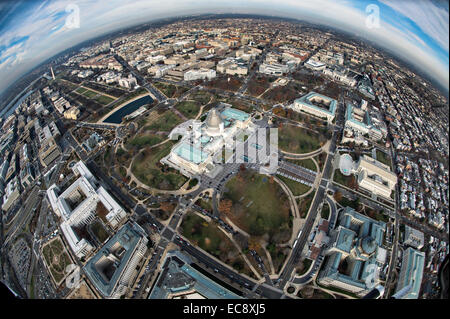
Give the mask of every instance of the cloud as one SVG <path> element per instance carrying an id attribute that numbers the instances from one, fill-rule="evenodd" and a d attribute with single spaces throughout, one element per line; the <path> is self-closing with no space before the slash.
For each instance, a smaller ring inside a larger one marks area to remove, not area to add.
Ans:
<path id="1" fill-rule="evenodd" d="M 440 3 L 427 0 L 404 1 L 392 0 L 378 0 L 382 3 L 390 7 L 399 13 L 413 21 L 422 31 L 432 38 L 445 50 L 449 53 L 449 22 L 448 1 L 446 7 L 442 6 L 444 2 Z"/>
<path id="2" fill-rule="evenodd" d="M 326 25 L 358 34 L 396 52 L 441 82 L 448 88 L 448 7 L 429 2 L 419 1 L 406 4 L 402 1 L 380 0 L 379 4 L 385 6 L 381 18 L 381 29 L 368 29 L 365 24 L 366 18 L 365 5 L 376 1 L 304 0 L 279 0 L 275 2 L 267 0 L 248 0 L 244 2 L 239 0 L 189 0 L 110 0 L 106 1 L 86 0 L 71 1 L 69 0 L 36 2 L 30 1 L 18 2 L 14 5 L 3 5 L 0 1 L 0 92 L 19 77 L 49 57 L 76 44 L 102 34 L 157 18 L 198 13 L 224 12 L 253 13 L 292 17 Z M 65 26 L 65 20 L 70 13 L 65 11 L 68 3 L 74 3 L 80 7 L 80 29 L 70 29 Z M 440 51 L 430 40 L 439 43 Z M 3 13 L 8 13 L 8 18 L 3 17 Z M 388 10 L 393 14 L 385 14 Z"/>

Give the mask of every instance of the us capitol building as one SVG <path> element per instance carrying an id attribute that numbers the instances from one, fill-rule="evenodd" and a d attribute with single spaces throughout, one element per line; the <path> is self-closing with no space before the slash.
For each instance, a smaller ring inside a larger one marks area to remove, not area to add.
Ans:
<path id="1" fill-rule="evenodd" d="M 169 135 L 169 139 L 176 140 L 181 137 L 179 142 L 173 147 L 169 155 L 161 159 L 161 163 L 169 166 L 180 171 L 184 176 L 191 177 L 197 175 L 205 174 L 213 178 L 222 170 L 221 165 L 216 165 L 224 162 L 223 158 L 225 153 L 225 163 L 233 153 L 235 149 L 243 146 L 245 142 L 245 136 L 252 136 L 256 131 L 257 127 L 251 120 L 250 115 L 244 112 L 233 108 L 229 104 L 222 103 L 210 110 L 205 121 L 193 120 L 186 121 L 173 129 Z"/>

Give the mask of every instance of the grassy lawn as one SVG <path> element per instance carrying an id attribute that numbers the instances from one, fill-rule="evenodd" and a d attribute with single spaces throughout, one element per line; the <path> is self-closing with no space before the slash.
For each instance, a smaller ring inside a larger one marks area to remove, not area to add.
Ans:
<path id="1" fill-rule="evenodd" d="M 271 257 L 275 272 L 277 273 L 279 272 L 287 257 L 289 249 L 284 248 L 276 246 L 273 242 L 265 247 L 271 256 Z"/>
<path id="2" fill-rule="evenodd" d="M 87 90 L 83 92 L 82 95 L 83 95 L 91 99 L 98 95 L 98 93 L 90 90 L 86 89 Z"/>
<path id="3" fill-rule="evenodd" d="M 311 205 L 313 199 L 315 195 L 315 191 L 314 191 L 305 197 L 299 199 L 299 203 L 298 204 L 300 216 L 302 218 L 306 218 L 308 212 Z"/>
<path id="4" fill-rule="evenodd" d="M 301 276 L 302 275 L 306 273 L 309 269 L 312 263 L 312 260 L 307 258 L 305 258 L 302 262 L 301 266 L 297 269 L 297 275 Z"/>
<path id="5" fill-rule="evenodd" d="M 340 171 L 339 169 L 336 169 L 334 173 L 333 181 L 334 181 L 345 186 L 353 189 L 356 185 L 356 179 L 353 175 L 347 176 L 343 175 Z"/>
<path id="6" fill-rule="evenodd" d="M 155 145 L 163 141 L 164 139 L 162 136 L 154 134 L 148 133 L 141 133 L 136 136 L 127 142 L 126 147 L 128 149 L 133 148 L 137 150 L 140 150 L 146 147 Z"/>
<path id="7" fill-rule="evenodd" d="M 324 203 L 321 211 L 321 217 L 325 219 L 328 219 L 329 218 L 330 210 L 329 205 L 326 203 Z"/>
<path id="8" fill-rule="evenodd" d="M 319 289 L 313 289 L 312 287 L 308 286 L 303 288 L 298 292 L 297 296 L 301 298 L 308 299 L 334 299 L 332 295 L 326 292 Z"/>
<path id="9" fill-rule="evenodd" d="M 252 81 L 251 80 L 246 91 L 251 95 L 256 97 L 260 95 L 266 91 L 270 87 L 271 81 L 270 83 L 269 78 L 261 75 L 259 75 L 254 77 Z"/>
<path id="10" fill-rule="evenodd" d="M 236 76 L 223 76 L 221 75 L 209 81 L 205 82 L 204 85 L 206 87 L 213 88 L 217 88 L 229 91 L 233 91 L 234 92 L 238 90 L 242 85 L 243 81 L 244 80 Z"/>
<path id="11" fill-rule="evenodd" d="M 371 209 L 367 207 L 366 208 L 366 215 L 369 217 L 378 221 L 382 221 L 386 223 L 389 221 L 389 217 L 381 212 L 381 211 Z"/>
<path id="12" fill-rule="evenodd" d="M 181 113 L 189 119 L 193 119 L 197 116 L 199 112 L 201 107 L 198 102 L 192 101 L 184 101 L 179 103 L 174 107 Z"/>
<path id="13" fill-rule="evenodd" d="M 294 196 L 298 196 L 304 194 L 309 191 L 311 187 L 308 186 L 298 182 L 292 180 L 283 176 L 279 175 L 277 175 L 277 179 L 278 178 L 284 182 L 291 191 L 292 192 Z"/>
<path id="14" fill-rule="evenodd" d="M 319 166 L 319 170 L 322 171 L 324 167 L 327 156 L 327 153 L 323 152 L 314 158 L 316 159 L 316 160 Z"/>
<path id="15" fill-rule="evenodd" d="M 322 144 L 321 137 L 319 134 L 306 130 L 302 128 L 290 125 L 282 125 L 279 129 L 278 135 L 279 137 L 279 148 L 284 151 L 297 154 L 308 153 L 312 152 L 320 148 Z"/>
<path id="16" fill-rule="evenodd" d="M 194 213 L 191 212 L 186 214 L 180 226 L 183 235 L 196 245 L 223 261 L 228 263 L 239 255 L 238 251 L 231 241 L 227 237 L 214 223 L 209 223 Z"/>
<path id="17" fill-rule="evenodd" d="M 190 94 L 189 98 L 190 100 L 194 100 L 201 104 L 202 105 L 208 104 L 210 100 L 212 95 L 210 93 L 203 91 L 197 91 L 197 92 Z"/>
<path id="18" fill-rule="evenodd" d="M 189 182 L 188 187 L 187 189 L 191 189 L 197 185 L 198 184 L 198 180 L 194 178 L 195 179 L 191 179 Z"/>
<path id="19" fill-rule="evenodd" d="M 127 174 L 127 171 L 125 167 L 123 166 L 119 166 L 118 169 L 118 171 L 120 175 L 122 178 L 126 178 Z"/>
<path id="20" fill-rule="evenodd" d="M 183 87 L 171 84 L 167 84 L 162 82 L 155 82 L 154 84 L 156 88 L 157 88 L 169 98 L 174 98 L 180 96 L 184 93 L 190 89 Z"/>
<path id="21" fill-rule="evenodd" d="M 236 175 L 227 183 L 225 192 L 223 197 L 232 201 L 232 206 L 228 216 L 236 225 L 248 233 L 252 236 L 260 236 L 267 234 L 272 238 L 276 237 L 277 241 L 287 241 L 291 233 L 291 228 L 289 225 L 290 207 L 287 196 L 281 188 L 275 181 L 271 181 L 267 176 L 261 175 L 253 171 L 245 170 Z"/>
<path id="22" fill-rule="evenodd" d="M 391 161 L 391 160 L 390 156 L 383 152 L 377 149 L 376 152 L 376 159 L 380 162 L 386 165 L 387 165 L 392 168 Z"/>
<path id="23" fill-rule="evenodd" d="M 82 94 L 87 91 L 87 89 L 82 87 L 80 87 L 76 89 L 75 92 L 81 94 Z"/>
<path id="24" fill-rule="evenodd" d="M 168 110 L 169 111 L 166 111 L 162 114 L 155 120 L 153 120 L 150 124 L 145 127 L 145 130 L 162 131 L 166 131 L 164 132 L 170 131 L 176 126 L 182 122 L 182 120 L 176 115 L 172 112 Z"/>
<path id="25" fill-rule="evenodd" d="M 101 104 L 106 105 L 114 101 L 114 99 L 112 98 L 98 93 L 83 87 L 81 87 L 77 89 L 74 91 L 88 98 L 96 101 Z"/>
<path id="26" fill-rule="evenodd" d="M 212 207 L 212 199 L 207 200 L 203 199 L 198 199 L 195 204 L 206 210 L 212 212 L 213 208 Z"/>
<path id="27" fill-rule="evenodd" d="M 125 166 L 126 167 L 128 167 L 132 158 L 132 156 L 131 152 L 125 151 L 122 147 L 118 147 L 117 151 L 116 152 L 116 158 L 118 163 Z"/>
<path id="28" fill-rule="evenodd" d="M 301 85 L 294 81 L 290 81 L 287 85 L 283 86 L 278 86 L 271 89 L 266 92 L 262 97 L 264 99 L 269 100 L 275 103 L 286 102 L 284 101 L 292 100 L 299 97 L 299 92 L 301 92 Z"/>
<path id="29" fill-rule="evenodd" d="M 99 96 L 95 98 L 95 100 L 102 104 L 106 105 L 114 101 L 114 99 L 110 97 L 103 95 L 99 95 Z"/>
<path id="30" fill-rule="evenodd" d="M 143 183 L 151 187 L 164 190 L 178 190 L 188 179 L 171 168 L 161 166 L 163 165 L 158 162 L 169 153 L 174 143 L 171 141 L 152 149 L 145 148 L 141 153 L 139 153 L 133 162 L 131 169 L 134 175 Z"/>
<path id="31" fill-rule="evenodd" d="M 43 252 L 44 258 L 54 279 L 57 284 L 64 278 L 65 274 L 65 269 L 71 262 L 70 258 L 66 251 L 65 251 L 59 238 L 57 238 L 47 244 L 43 247 Z"/>
<path id="32" fill-rule="evenodd" d="M 336 192 L 335 194 L 335 199 L 341 206 L 346 207 L 350 207 L 356 210 L 358 210 L 360 205 L 359 202 L 360 202 L 359 198 L 354 199 L 356 200 L 351 200 L 341 195 L 337 196 L 336 195 L 340 192 Z"/>
<path id="33" fill-rule="evenodd" d="M 90 228 L 95 236 L 98 240 L 101 243 L 105 242 L 109 235 L 107 231 L 103 225 L 97 220 L 90 225 Z"/>
<path id="34" fill-rule="evenodd" d="M 299 166 L 301 166 L 305 168 L 309 169 L 313 171 L 316 171 L 317 169 L 315 164 L 312 159 L 296 160 L 292 159 L 288 159 L 285 161 L 293 163 Z"/>
<path id="35" fill-rule="evenodd" d="M 240 110 L 249 114 L 254 110 L 254 106 L 253 108 L 252 104 L 246 103 L 241 100 L 234 98 L 230 98 L 226 97 L 228 98 L 221 98 L 218 100 L 224 103 L 231 104 L 234 109 L 236 109 Z"/>

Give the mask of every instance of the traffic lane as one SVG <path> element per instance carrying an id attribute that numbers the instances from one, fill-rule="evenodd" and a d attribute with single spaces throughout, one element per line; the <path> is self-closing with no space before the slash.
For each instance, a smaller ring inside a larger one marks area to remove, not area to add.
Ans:
<path id="1" fill-rule="evenodd" d="M 168 228 L 165 228 L 162 234 L 160 235 L 170 241 L 170 239 L 171 241 L 174 235 L 174 232 Z"/>
<path id="2" fill-rule="evenodd" d="M 140 297 L 144 294 L 149 282 L 155 273 L 156 267 L 157 266 L 162 255 L 167 245 L 167 241 L 164 241 L 162 248 L 158 245 L 157 249 L 154 251 L 153 255 L 150 260 L 149 264 L 147 264 L 148 269 L 145 274 L 144 278 L 142 281 L 141 286 L 138 290 L 136 294 L 139 298 Z"/>
<path id="3" fill-rule="evenodd" d="M 241 285 L 250 290 L 254 288 L 256 284 L 250 280 L 231 270 L 224 266 L 220 263 L 211 258 L 185 241 L 177 238 L 173 241 L 179 246 L 194 257 L 200 262 L 204 264 L 208 267 L 215 270 L 214 272 L 218 273 Z"/>
<path id="4" fill-rule="evenodd" d="M 280 288 L 284 287 L 291 276 L 296 264 L 299 260 L 300 255 L 306 243 L 307 238 L 311 231 L 313 223 L 317 215 L 317 210 L 318 206 L 323 200 L 324 190 L 319 188 L 317 192 L 316 197 L 312 205 L 311 209 L 311 213 L 308 215 L 307 220 L 302 230 L 302 232 L 298 240 L 299 244 L 294 248 L 289 261 L 280 277 L 281 279 L 280 284 Z"/>

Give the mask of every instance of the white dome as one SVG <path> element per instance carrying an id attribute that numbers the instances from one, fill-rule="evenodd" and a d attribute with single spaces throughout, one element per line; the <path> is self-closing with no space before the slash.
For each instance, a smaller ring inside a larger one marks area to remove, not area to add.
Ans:
<path id="1" fill-rule="evenodd" d="M 348 154 L 344 154 L 340 156 L 339 165 L 340 172 L 345 176 L 348 176 L 352 174 L 353 166 L 353 161 L 352 157 Z"/>
<path id="2" fill-rule="evenodd" d="M 209 135 L 214 135 L 212 136 L 218 135 L 222 133 L 221 131 L 223 126 L 223 121 L 220 115 L 214 107 L 209 113 L 206 120 L 206 130 Z"/>

